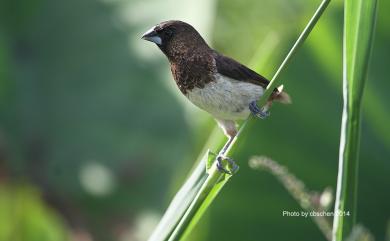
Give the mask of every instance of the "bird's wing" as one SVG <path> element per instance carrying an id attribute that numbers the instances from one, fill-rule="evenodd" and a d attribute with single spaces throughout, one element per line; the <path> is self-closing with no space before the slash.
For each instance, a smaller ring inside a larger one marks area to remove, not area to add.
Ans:
<path id="1" fill-rule="evenodd" d="M 269 82 L 267 79 L 254 71 L 243 65 L 231 58 L 225 56 L 214 51 L 213 56 L 216 63 L 217 71 L 221 74 L 230 78 L 240 81 L 248 82 L 254 84 L 262 86 L 264 88 L 266 88 Z"/>

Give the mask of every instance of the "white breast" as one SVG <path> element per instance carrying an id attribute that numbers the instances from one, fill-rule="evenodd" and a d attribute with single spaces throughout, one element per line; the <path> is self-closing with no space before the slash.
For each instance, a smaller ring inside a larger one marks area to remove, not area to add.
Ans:
<path id="1" fill-rule="evenodd" d="M 215 81 L 206 84 L 204 88 L 195 88 L 187 92 L 186 96 L 195 105 L 211 114 L 215 117 L 220 119 L 231 120 L 245 119 L 249 114 L 250 112 L 248 107 L 250 102 L 257 100 L 263 94 L 264 90 L 261 86 L 232 79 L 223 75 L 217 74 L 215 77 Z"/>

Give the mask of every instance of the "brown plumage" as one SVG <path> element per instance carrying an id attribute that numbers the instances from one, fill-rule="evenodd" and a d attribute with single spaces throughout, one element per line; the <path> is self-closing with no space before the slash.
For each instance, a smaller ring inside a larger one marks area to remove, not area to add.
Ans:
<path id="1" fill-rule="evenodd" d="M 172 74 L 177 85 L 182 93 L 193 103 L 213 115 L 228 137 L 233 137 L 236 133 L 235 121 L 246 118 L 251 111 L 256 115 L 262 118 L 266 117 L 267 113 L 258 109 L 255 103 L 262 94 L 269 82 L 266 78 L 236 61 L 219 53 L 208 46 L 204 39 L 201 36 L 191 25 L 180 21 L 166 21 L 157 25 L 143 35 L 143 39 L 156 43 L 161 50 L 167 57 L 170 63 Z M 290 99 L 287 93 L 279 91 L 276 88 L 267 105 L 269 105 L 275 100 L 285 103 L 289 103 Z"/>
<path id="2" fill-rule="evenodd" d="M 158 32 L 164 33 L 162 38 L 162 44 L 158 46 L 167 57 L 170 62 L 172 75 L 182 93 L 185 94 L 194 87 L 203 88 L 205 84 L 213 81 L 213 72 L 214 68 L 212 56 L 209 54 L 210 49 L 204 40 L 196 31 L 193 27 L 183 22 L 177 21 L 167 21 L 156 26 L 155 31 Z M 170 37 L 170 41 L 164 41 L 164 40 Z"/>

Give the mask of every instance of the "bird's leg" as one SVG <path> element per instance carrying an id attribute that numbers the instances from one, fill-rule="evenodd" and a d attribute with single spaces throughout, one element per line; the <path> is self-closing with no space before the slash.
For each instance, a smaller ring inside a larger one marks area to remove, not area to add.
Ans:
<path id="1" fill-rule="evenodd" d="M 224 133 L 229 139 L 219 153 L 216 159 L 217 163 L 216 164 L 217 167 L 220 172 L 225 173 L 232 175 L 234 173 L 238 170 L 238 166 L 239 165 L 235 164 L 234 160 L 228 157 L 226 157 L 226 154 L 229 148 L 233 142 L 235 137 L 237 133 L 236 124 L 234 121 L 230 120 L 216 119 L 217 122 L 219 126 L 223 129 Z M 224 167 L 223 163 L 222 163 L 225 159 L 230 165 L 228 170 Z"/>
<path id="2" fill-rule="evenodd" d="M 232 143 L 234 138 L 234 135 L 233 137 L 229 137 L 228 141 L 226 142 L 219 154 L 221 155 L 225 155 L 225 154 L 227 151 L 229 147 Z"/>
<path id="3" fill-rule="evenodd" d="M 270 101 L 268 101 L 266 105 L 264 107 L 260 108 L 258 107 L 257 102 L 258 101 L 253 101 L 249 104 L 249 108 L 252 114 L 257 117 L 261 119 L 264 119 L 270 115 L 270 112 L 268 110 L 272 102 Z"/>
<path id="4" fill-rule="evenodd" d="M 217 160 L 216 166 L 219 171 L 227 174 L 232 175 L 238 171 L 239 167 L 235 162 L 234 160 L 228 157 L 224 157 L 223 155 L 218 155 Z M 231 168 L 228 168 L 232 170 L 226 170 L 228 169 L 224 168 L 222 161 L 223 161 L 225 160 L 230 164 Z"/>
<path id="5" fill-rule="evenodd" d="M 235 137 L 235 134 L 238 132 L 234 132 L 234 135 L 231 136 L 230 135 L 228 140 L 222 149 L 217 157 L 217 161 L 216 165 L 219 171 L 231 175 L 238 171 L 238 166 L 233 159 L 230 158 L 225 156 L 225 154 L 232 143 Z M 229 163 L 231 167 L 231 171 L 230 171 L 225 168 L 224 167 L 222 161 L 225 160 Z"/>
<path id="6" fill-rule="evenodd" d="M 225 155 L 225 154 L 232 143 L 237 133 L 236 123 L 234 121 L 230 120 L 216 119 L 216 120 L 218 124 L 222 129 L 225 135 L 229 138 L 228 140 L 220 152 L 219 155 Z"/>

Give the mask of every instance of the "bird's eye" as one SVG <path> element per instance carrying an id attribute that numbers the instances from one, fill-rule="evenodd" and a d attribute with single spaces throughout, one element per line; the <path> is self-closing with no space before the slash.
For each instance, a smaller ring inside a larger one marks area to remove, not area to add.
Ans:
<path id="1" fill-rule="evenodd" d="M 171 37 L 173 35 L 173 31 L 169 29 L 167 29 L 164 31 L 164 35 L 167 37 Z"/>

